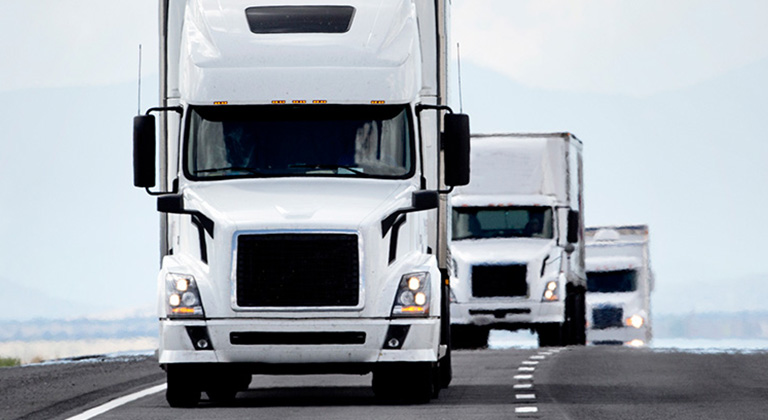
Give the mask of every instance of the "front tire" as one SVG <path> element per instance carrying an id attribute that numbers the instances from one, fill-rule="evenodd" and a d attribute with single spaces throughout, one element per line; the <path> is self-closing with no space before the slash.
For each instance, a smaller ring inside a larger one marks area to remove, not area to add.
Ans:
<path id="1" fill-rule="evenodd" d="M 453 347 L 459 349 L 479 349 L 487 347 L 487 345 L 489 334 L 489 329 L 490 328 L 472 325 L 464 325 L 459 324 L 451 326 L 451 338 Z"/>
<path id="2" fill-rule="evenodd" d="M 166 368 L 167 380 L 166 399 L 169 405 L 174 408 L 190 408 L 198 406 L 201 396 L 201 391 L 192 373 L 185 366 L 167 365 Z"/>
<path id="3" fill-rule="evenodd" d="M 381 363 L 373 372 L 372 389 L 377 398 L 390 402 L 400 402 L 416 404 L 428 403 L 434 393 L 434 387 L 439 385 L 435 380 L 435 372 L 437 368 L 434 363 L 425 362 L 417 363 Z"/>
<path id="4" fill-rule="evenodd" d="M 539 347 L 559 347 L 563 345 L 563 324 L 559 323 L 545 323 L 538 325 L 537 330 Z"/>

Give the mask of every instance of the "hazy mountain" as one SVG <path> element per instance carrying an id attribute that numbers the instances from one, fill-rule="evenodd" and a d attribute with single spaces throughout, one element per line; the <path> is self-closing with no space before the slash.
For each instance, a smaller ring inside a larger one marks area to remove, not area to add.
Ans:
<path id="1" fill-rule="evenodd" d="M 37 319 L 70 319 L 82 317 L 92 314 L 105 312 L 107 308 L 103 306 L 74 301 L 52 296 L 44 292 L 28 286 L 0 278 L 0 320 L 5 321 L 9 320 L 22 321 Z"/>

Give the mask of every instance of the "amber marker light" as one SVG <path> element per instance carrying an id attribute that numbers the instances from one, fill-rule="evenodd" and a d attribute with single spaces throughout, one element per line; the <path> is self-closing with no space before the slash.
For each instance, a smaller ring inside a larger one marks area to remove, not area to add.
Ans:
<path id="1" fill-rule="evenodd" d="M 315 104 L 327 104 L 327 100 L 313 100 L 312 103 Z"/>
<path id="2" fill-rule="evenodd" d="M 214 101 L 213 104 L 216 105 L 227 105 L 228 103 L 228 101 Z"/>
<path id="3" fill-rule="evenodd" d="M 385 104 L 385 101 L 383 100 L 373 100 L 372 99 L 371 104 Z"/>
<path id="4" fill-rule="evenodd" d="M 287 102 L 284 100 L 272 100 L 271 103 L 274 104 L 284 104 Z"/>
<path id="5" fill-rule="evenodd" d="M 295 104 L 305 104 L 308 102 L 305 100 L 293 100 L 292 103 Z"/>

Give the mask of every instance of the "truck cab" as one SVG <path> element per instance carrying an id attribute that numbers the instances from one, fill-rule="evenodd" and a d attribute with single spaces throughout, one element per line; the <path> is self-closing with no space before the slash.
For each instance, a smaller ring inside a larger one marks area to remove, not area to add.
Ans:
<path id="1" fill-rule="evenodd" d="M 586 289 L 584 261 L 581 141 L 569 133 L 523 134 L 504 134 L 472 135 L 471 160 L 472 179 L 468 185 L 457 188 L 452 195 L 452 232 L 450 248 L 452 260 L 451 290 L 452 302 L 451 309 L 452 339 L 455 346 L 472 348 L 486 346 L 490 329 L 528 329 L 538 332 L 540 345 L 584 344 L 584 293 Z"/>
<path id="2" fill-rule="evenodd" d="M 377 396 L 425 402 L 447 386 L 451 379 L 445 228 L 448 209 L 444 188 L 468 182 L 469 117 L 452 113 L 445 98 L 448 60 L 444 52 L 448 8 L 444 1 L 408 0 L 391 1 L 349 0 L 297 5 L 293 2 L 166 0 L 161 2 L 161 105 L 134 119 L 134 184 L 158 196 L 161 265 L 157 281 L 160 328 L 159 363 L 168 376 L 167 401 L 174 407 L 196 406 L 204 391 L 212 401 L 228 400 L 249 386 L 253 374 L 373 373 L 372 385 Z"/>
<path id="3" fill-rule="evenodd" d="M 586 229 L 587 240 L 586 255 L 586 263 L 588 283 L 587 304 L 588 323 L 587 340 L 589 344 L 612 344 L 639 347 L 649 345 L 652 338 L 652 328 L 650 296 L 653 289 L 654 277 L 650 265 L 648 230 L 647 225 L 625 225 L 617 226 L 590 227 Z"/>

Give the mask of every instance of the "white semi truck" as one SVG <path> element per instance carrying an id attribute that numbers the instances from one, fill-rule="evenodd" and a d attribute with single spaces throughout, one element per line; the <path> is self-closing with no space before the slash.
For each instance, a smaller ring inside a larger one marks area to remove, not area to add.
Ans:
<path id="1" fill-rule="evenodd" d="M 585 299 L 586 283 L 584 263 L 582 160 L 582 142 L 570 133 L 546 134 L 496 134 L 472 136 L 471 161 L 472 180 L 468 185 L 457 188 L 452 195 L 452 240 L 450 246 L 452 261 L 451 289 L 452 293 L 451 316 L 453 342 L 455 346 L 472 348 L 486 346 L 490 329 L 529 329 L 538 333 L 539 345 L 546 346 L 585 344 Z"/>
<path id="2" fill-rule="evenodd" d="M 159 363 L 167 373 L 167 400 L 171 406 L 196 406 L 204 391 L 211 400 L 229 400 L 248 387 L 253 374 L 372 373 L 372 388 L 378 396 L 424 402 L 451 381 L 447 255 L 448 188 L 469 182 L 469 119 L 447 107 L 448 53 L 448 2 L 444 0 L 160 0 L 160 105 L 134 118 L 134 184 L 159 197 L 161 266 L 158 278 L 160 331 Z"/>
<path id="3" fill-rule="evenodd" d="M 616 226 L 590 227 L 586 229 L 586 263 L 588 284 L 587 303 L 588 322 L 587 339 L 589 344 L 611 344 L 635 346 L 648 345 L 652 338 L 652 328 L 650 298 L 654 283 L 654 278 L 650 264 L 648 225 L 624 225 Z"/>

